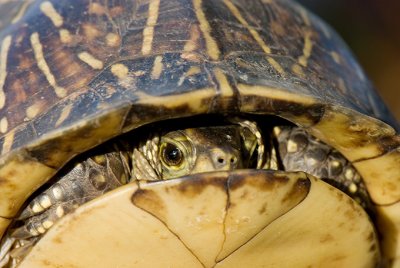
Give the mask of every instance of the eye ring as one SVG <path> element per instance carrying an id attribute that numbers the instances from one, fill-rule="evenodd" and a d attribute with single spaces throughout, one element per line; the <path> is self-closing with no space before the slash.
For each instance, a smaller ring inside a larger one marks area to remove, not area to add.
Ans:
<path id="1" fill-rule="evenodd" d="M 176 145 L 172 143 L 168 142 L 167 142 L 162 145 L 161 150 L 161 158 L 164 163 L 168 166 L 173 167 L 178 167 L 182 164 L 184 156 L 184 155 L 181 149 Z"/>

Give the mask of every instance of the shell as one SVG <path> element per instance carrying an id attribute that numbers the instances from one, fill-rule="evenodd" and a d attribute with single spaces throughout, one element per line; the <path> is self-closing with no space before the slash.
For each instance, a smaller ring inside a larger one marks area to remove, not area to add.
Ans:
<path id="1" fill-rule="evenodd" d="M 87 1 L 2 1 L 0 8 L 0 103 L 0 226 L 7 226 L 9 219 L 15 216 L 26 199 L 74 156 L 121 134 L 148 123 L 165 119 L 186 117 L 206 113 L 227 113 L 273 114 L 290 120 L 340 151 L 353 163 L 363 177 L 378 212 L 378 227 L 383 235 L 382 249 L 387 260 L 392 261 L 400 254 L 398 246 L 400 219 L 396 219 L 400 197 L 400 140 L 397 132 L 400 128 L 343 42 L 329 27 L 299 5 L 287 0 L 221 0 L 217 1 L 203 0 Z"/>
<path id="2" fill-rule="evenodd" d="M 154 183 L 138 187 L 134 184 L 127 185 L 79 208 L 75 213 L 63 218 L 61 223 L 42 238 L 19 267 L 40 267 L 44 264 L 53 267 L 243 267 L 250 266 L 254 267 L 305 267 L 313 265 L 327 267 L 373 267 L 379 259 L 379 251 L 373 227 L 369 222 L 367 214 L 349 197 L 318 179 L 309 176 L 303 173 L 291 173 L 251 170 L 252 171 L 216 172 L 211 176 L 207 174 L 200 174 L 162 183 Z"/>

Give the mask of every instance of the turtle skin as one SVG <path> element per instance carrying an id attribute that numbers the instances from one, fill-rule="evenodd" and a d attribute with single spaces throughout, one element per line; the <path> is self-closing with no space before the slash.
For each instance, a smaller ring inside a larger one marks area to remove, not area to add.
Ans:
<path id="1" fill-rule="evenodd" d="M 1 2 L 0 45 L 0 226 L 6 227 L 28 197 L 72 158 L 112 138 L 146 124 L 166 119 L 187 117 L 202 114 L 272 114 L 286 119 L 306 129 L 315 136 L 338 150 L 351 161 L 363 177 L 378 212 L 378 228 L 383 235 L 382 250 L 389 261 L 396 259 L 399 222 L 395 216 L 400 198 L 400 142 L 398 134 L 399 126 L 378 95 L 349 50 L 337 34 L 319 19 L 294 2 L 285 0 L 219 0 L 165 0 L 132 1 L 5 1 Z"/>

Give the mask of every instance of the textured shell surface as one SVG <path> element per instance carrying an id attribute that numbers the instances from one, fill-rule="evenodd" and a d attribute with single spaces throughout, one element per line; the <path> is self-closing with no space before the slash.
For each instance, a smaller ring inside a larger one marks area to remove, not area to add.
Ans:
<path id="1" fill-rule="evenodd" d="M 97 117 L 105 111 L 139 102 L 143 94 L 151 96 L 166 96 L 194 92 L 198 89 L 213 88 L 216 100 L 221 94 L 218 84 L 222 77 L 230 84 L 257 85 L 284 88 L 290 92 L 315 98 L 324 103 L 338 104 L 397 126 L 360 68 L 342 42 L 328 27 L 301 8 L 287 1 L 268 2 L 252 1 L 247 4 L 239 1 L 198 1 L 127 1 L 103 3 L 79 1 L 57 2 L 26 1 L 17 9 L 17 13 L 1 33 L 2 43 L 1 111 L 3 153 L 21 147 L 40 139 L 45 135 L 81 123 L 89 118 Z M 237 88 L 232 87 L 231 101 L 224 110 L 240 110 L 240 98 Z M 207 111 L 218 110 L 219 102 L 213 101 Z M 151 111 L 142 111 L 143 117 L 152 118 Z"/>
<path id="2" fill-rule="evenodd" d="M 74 156 L 121 134 L 148 123 L 209 113 L 230 113 L 269 114 L 280 116 L 308 129 L 313 135 L 336 148 L 355 164 L 364 178 L 375 204 L 395 206 L 400 199 L 400 140 L 397 133 L 399 126 L 384 104 L 340 37 L 318 18 L 294 2 L 287 0 L 188 0 L 54 1 L 0 1 L 0 218 L 8 219 L 14 217 L 26 198 L 50 178 Z M 394 259 L 397 255 L 392 245 L 397 243 L 397 232 L 384 239 L 387 255 Z M 400 221 L 390 220 L 382 223 L 398 229 Z M 392 215 L 390 210 L 382 209 L 382 215 Z M 383 167 L 385 171 L 375 172 Z"/>

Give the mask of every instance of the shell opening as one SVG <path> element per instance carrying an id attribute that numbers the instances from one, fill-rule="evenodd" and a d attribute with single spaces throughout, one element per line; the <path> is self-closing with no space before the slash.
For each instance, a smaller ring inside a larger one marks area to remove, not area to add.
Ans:
<path id="1" fill-rule="evenodd" d="M 159 151 L 162 147 L 163 134 L 190 129 L 190 133 L 200 129 L 208 135 L 193 134 L 189 139 L 175 134 L 174 138 L 182 146 L 190 147 L 190 153 L 201 151 L 201 148 L 210 148 L 211 140 L 223 134 L 226 140 L 214 143 L 218 145 L 232 142 L 232 146 L 240 146 L 241 153 L 232 164 L 240 161 L 238 168 L 251 169 L 268 169 L 288 171 L 303 171 L 321 179 L 344 192 L 355 200 L 373 217 L 374 213 L 372 204 L 362 178 L 348 160 L 335 149 L 308 134 L 307 130 L 275 116 L 261 117 L 253 115 L 235 116 L 207 115 L 160 122 L 143 126 L 131 132 L 114 139 L 77 157 L 58 172 L 56 176 L 43 186 L 28 199 L 19 216 L 14 220 L 2 241 L 0 248 L 0 263 L 10 264 L 17 263 L 24 258 L 35 243 L 63 216 L 73 211 L 79 206 L 91 200 L 125 184 L 145 180 L 160 180 L 163 169 Z M 239 142 L 234 143 L 234 137 L 237 129 Z M 224 162 L 223 158 L 217 158 L 217 162 Z M 194 163 L 187 163 L 188 170 Z M 195 142 L 192 137 L 200 137 Z M 207 132 L 212 127 L 214 132 Z M 226 131 L 231 127 L 231 133 Z"/>

